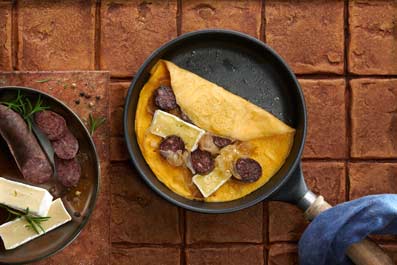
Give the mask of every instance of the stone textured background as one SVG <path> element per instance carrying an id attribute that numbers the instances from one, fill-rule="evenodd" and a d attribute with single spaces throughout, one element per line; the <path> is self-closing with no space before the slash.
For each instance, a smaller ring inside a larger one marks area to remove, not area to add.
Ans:
<path id="1" fill-rule="evenodd" d="M 73 245 L 41 264 L 121 264 L 143 265 L 147 264 L 178 265 L 182 264 L 261 265 L 287 265 L 298 264 L 296 243 L 307 224 L 296 207 L 277 202 L 263 203 L 237 213 L 213 216 L 194 213 L 177 208 L 159 198 L 144 185 L 128 162 L 122 134 L 122 114 L 125 93 L 134 74 L 147 56 L 163 43 L 183 33 L 204 28 L 226 28 L 242 31 L 266 42 L 284 57 L 296 73 L 303 88 L 308 108 L 309 121 L 308 136 L 303 161 L 303 168 L 308 184 L 314 191 L 323 194 L 332 204 L 374 193 L 397 193 L 397 1 L 245 1 L 231 0 L 215 1 L 185 0 L 163 1 L 90 1 L 86 0 L 52 1 L 0 1 L 0 71 L 5 71 L 100 70 L 110 71 L 110 83 L 107 87 L 110 123 L 108 131 L 101 133 L 104 153 L 109 154 L 109 171 L 106 171 L 100 208 L 99 218 L 92 219 L 88 227 L 101 226 L 102 230 L 86 229 Z M 376 236 L 376 240 L 397 260 L 397 236 Z M 99 242 L 88 233 L 93 230 L 104 232 L 109 241 L 103 242 L 104 235 L 97 235 Z"/>

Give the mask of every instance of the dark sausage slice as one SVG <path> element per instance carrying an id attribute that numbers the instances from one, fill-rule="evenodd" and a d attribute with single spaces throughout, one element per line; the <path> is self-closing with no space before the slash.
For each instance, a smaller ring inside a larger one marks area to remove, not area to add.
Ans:
<path id="1" fill-rule="evenodd" d="M 54 141 L 52 141 L 52 145 L 55 153 L 59 158 L 68 160 L 69 159 L 73 159 L 77 154 L 79 149 L 79 145 L 78 141 L 75 137 L 70 131 L 68 128 L 67 130 L 63 137 L 58 140 Z"/>
<path id="2" fill-rule="evenodd" d="M 184 153 L 185 145 L 183 141 L 180 137 L 173 135 L 171 135 L 162 140 L 159 147 L 160 151 L 160 155 L 165 158 L 168 162 L 170 164 L 174 166 L 182 166 L 185 160 L 184 157 Z"/>
<path id="3" fill-rule="evenodd" d="M 206 151 L 203 151 L 199 149 L 197 149 L 191 153 L 191 160 L 192 166 L 196 173 L 197 173 L 201 175 L 205 175 L 209 173 L 213 170 L 215 166 L 215 162 L 210 152 Z"/>
<path id="4" fill-rule="evenodd" d="M 47 182 L 52 177 L 52 168 L 45 154 L 34 135 L 29 129 L 24 119 L 17 113 L 3 105 L 0 105 L 0 134 L 6 142 L 22 174 L 26 180 L 32 183 L 39 184 Z"/>
<path id="5" fill-rule="evenodd" d="M 58 179 L 61 184 L 66 187 L 73 187 L 77 186 L 81 176 L 81 168 L 76 158 L 69 160 L 60 159 L 56 157 L 55 159 L 55 163 L 58 176 Z"/>
<path id="6" fill-rule="evenodd" d="M 49 140 L 57 140 L 61 138 L 66 133 L 67 127 L 66 122 L 64 118 L 58 114 L 52 111 L 49 111 L 45 110 L 35 114 L 35 121 L 37 125 L 43 133 L 47 136 Z"/>
<path id="7" fill-rule="evenodd" d="M 232 142 L 232 140 L 225 138 L 217 136 L 213 136 L 213 141 L 215 145 L 219 148 L 222 148 L 226 146 L 231 144 Z"/>
<path id="8" fill-rule="evenodd" d="M 154 95 L 154 102 L 156 106 L 163 110 L 168 111 L 177 108 L 177 104 L 175 96 L 171 88 L 170 87 L 161 85 L 160 87 L 155 90 Z"/>
<path id="9" fill-rule="evenodd" d="M 235 166 L 235 172 L 234 177 L 244 182 L 254 182 L 258 180 L 261 177 L 262 173 L 262 168 L 260 164 L 255 160 L 250 158 L 240 158 L 236 161 Z"/>
<path id="10" fill-rule="evenodd" d="M 185 145 L 182 139 L 179 137 L 175 135 L 165 137 L 160 144 L 160 153 L 163 153 L 171 151 L 172 152 L 176 152 L 179 150 L 183 151 L 185 149 Z"/>

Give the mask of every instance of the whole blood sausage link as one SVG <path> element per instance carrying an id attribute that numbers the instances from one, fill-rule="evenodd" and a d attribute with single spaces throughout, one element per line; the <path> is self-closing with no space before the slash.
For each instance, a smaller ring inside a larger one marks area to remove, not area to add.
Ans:
<path id="1" fill-rule="evenodd" d="M 38 184 L 46 182 L 52 177 L 52 168 L 45 154 L 34 135 L 29 129 L 24 119 L 17 113 L 3 105 L 0 105 L 0 134 L 6 142 L 22 174 L 27 181 Z"/>

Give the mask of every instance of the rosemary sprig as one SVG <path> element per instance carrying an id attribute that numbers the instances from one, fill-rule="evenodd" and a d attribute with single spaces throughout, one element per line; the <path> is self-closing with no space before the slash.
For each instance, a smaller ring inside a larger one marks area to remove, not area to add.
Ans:
<path id="1" fill-rule="evenodd" d="M 93 135 L 96 130 L 106 122 L 106 118 L 102 117 L 94 118 L 92 114 L 89 114 L 89 119 L 88 123 L 89 125 L 89 129 L 91 136 Z"/>
<path id="2" fill-rule="evenodd" d="M 29 208 L 26 209 L 25 212 L 21 212 L 13 210 L 6 206 L 2 205 L 0 205 L 0 207 L 6 209 L 9 215 L 7 219 L 8 222 L 10 220 L 10 216 L 13 215 L 17 218 L 23 218 L 29 223 L 24 227 L 28 227 L 32 229 L 38 234 L 40 234 L 40 230 L 44 233 L 46 232 L 45 231 L 41 224 L 43 222 L 47 221 L 52 217 L 40 217 L 30 214 Z"/>
<path id="3" fill-rule="evenodd" d="M 44 83 L 48 82 L 52 80 L 53 79 L 49 78 L 47 79 L 37 80 L 34 82 L 40 83 Z"/>
<path id="4" fill-rule="evenodd" d="M 42 111 L 49 108 L 50 107 L 44 106 L 40 94 L 35 104 L 33 105 L 28 97 L 24 95 L 22 95 L 20 90 L 18 90 L 17 96 L 15 99 L 8 101 L 4 102 L 0 102 L 0 103 L 17 112 L 23 117 L 27 124 L 29 128 L 29 130 L 31 130 L 33 119 L 33 115 L 38 112 Z"/>

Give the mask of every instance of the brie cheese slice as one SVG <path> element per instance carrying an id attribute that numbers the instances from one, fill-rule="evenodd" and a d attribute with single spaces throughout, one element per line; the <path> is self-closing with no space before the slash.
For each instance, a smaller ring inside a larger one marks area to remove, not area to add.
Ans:
<path id="1" fill-rule="evenodd" d="M 28 222 L 23 218 L 19 218 L 12 221 L 6 223 L 0 226 L 0 236 L 2 239 L 6 250 L 10 250 L 22 245 L 62 225 L 70 221 L 71 217 L 65 208 L 61 199 L 59 198 L 53 201 L 49 210 L 48 215 L 50 217 L 47 221 L 43 221 L 41 225 L 46 232 L 39 230 L 41 234 L 38 234 L 31 228 L 27 226 Z"/>
<path id="2" fill-rule="evenodd" d="M 0 177 L 0 203 L 14 209 L 19 210 L 25 212 L 27 208 L 29 208 L 29 212 L 35 215 L 40 216 L 47 216 L 50 207 L 53 199 L 53 196 L 45 189 L 21 183 L 5 179 Z"/>

